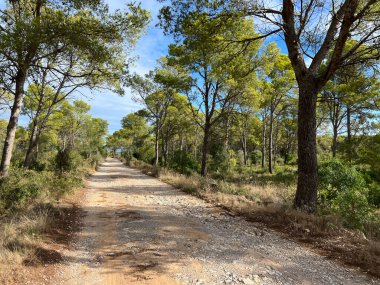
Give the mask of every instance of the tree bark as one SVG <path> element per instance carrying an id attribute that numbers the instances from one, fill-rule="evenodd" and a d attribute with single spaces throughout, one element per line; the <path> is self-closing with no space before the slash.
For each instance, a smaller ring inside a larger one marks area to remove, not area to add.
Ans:
<path id="1" fill-rule="evenodd" d="M 273 174 L 273 120 L 273 110 L 270 110 L 270 115 L 269 130 L 268 155 L 268 167 L 269 173 Z"/>
<path id="2" fill-rule="evenodd" d="M 225 139 L 224 144 L 226 149 L 229 149 L 230 133 L 230 119 L 229 112 L 227 112 L 226 127 Z"/>
<path id="3" fill-rule="evenodd" d="M 209 123 L 207 121 L 204 128 L 204 136 L 202 148 L 202 153 L 201 170 L 201 174 L 203 177 L 207 175 L 207 158 L 209 147 L 209 141 L 210 129 L 211 127 Z"/>
<path id="4" fill-rule="evenodd" d="M 33 122 L 33 125 L 31 131 L 29 142 L 23 165 L 24 168 L 29 168 L 32 162 L 33 158 L 33 151 L 37 144 L 38 130 L 38 126 L 36 122 Z"/>
<path id="5" fill-rule="evenodd" d="M 333 129 L 333 133 L 332 150 L 332 157 L 334 158 L 336 157 L 337 147 L 337 142 L 338 132 L 338 128 L 334 123 Z"/>
<path id="6" fill-rule="evenodd" d="M 13 150 L 15 139 L 16 131 L 17 129 L 19 116 L 22 108 L 24 93 L 24 86 L 26 78 L 25 72 L 19 71 L 16 77 L 16 81 L 14 102 L 11 111 L 11 115 L 8 123 L 5 141 L 4 143 L 1 164 L 0 169 L 2 178 L 9 175 L 9 171 Z"/>
<path id="7" fill-rule="evenodd" d="M 33 157 L 33 151 L 37 144 L 40 133 L 40 131 L 38 131 L 38 125 L 44 98 L 44 91 L 41 92 L 43 92 L 40 97 L 35 116 L 33 120 L 29 142 L 26 154 L 23 165 L 24 168 L 29 168 L 31 164 Z M 44 89 L 44 84 L 43 87 Z"/>
<path id="8" fill-rule="evenodd" d="M 165 166 L 167 157 L 164 155 L 166 154 L 165 147 L 167 146 L 166 141 L 166 139 L 164 135 L 162 133 L 161 138 L 161 165 L 164 166 Z"/>
<path id="9" fill-rule="evenodd" d="M 163 143 L 164 143 L 163 154 L 164 160 L 163 158 L 164 162 L 164 166 L 167 166 L 168 162 L 169 152 L 169 130 L 167 132 Z"/>
<path id="10" fill-rule="evenodd" d="M 245 127 L 244 125 L 243 130 L 241 137 L 241 141 L 243 154 L 244 165 L 247 166 L 248 164 L 248 159 L 247 142 L 247 132 Z"/>
<path id="11" fill-rule="evenodd" d="M 317 161 L 316 125 L 316 105 L 318 89 L 312 78 L 299 83 L 298 128 L 298 178 L 297 189 L 294 203 L 294 207 L 298 209 L 312 213 L 316 211 L 317 203 L 318 170 Z"/>
<path id="12" fill-rule="evenodd" d="M 347 116 L 346 120 L 347 132 L 347 140 L 349 144 L 351 141 L 351 135 L 352 137 L 351 132 L 351 108 L 348 104 L 347 107 L 347 113 L 346 117 Z"/>
<path id="13" fill-rule="evenodd" d="M 157 119 L 155 129 L 155 160 L 154 165 L 157 166 L 158 166 L 159 162 L 159 123 Z"/>
<path id="14" fill-rule="evenodd" d="M 262 143 L 261 150 L 262 154 L 261 163 L 262 168 L 265 168 L 265 160 L 266 144 L 266 126 L 265 119 L 263 119 L 263 123 L 262 138 Z"/>

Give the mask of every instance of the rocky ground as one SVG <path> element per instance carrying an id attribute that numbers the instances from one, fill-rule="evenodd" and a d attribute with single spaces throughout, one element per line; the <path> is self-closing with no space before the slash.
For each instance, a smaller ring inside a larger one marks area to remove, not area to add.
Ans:
<path id="1" fill-rule="evenodd" d="M 82 228 L 70 247 L 61 252 L 65 260 L 54 268 L 55 275 L 46 277 L 44 284 L 158 284 L 166 285 L 177 284 L 366 284 L 379 284 L 377 279 L 373 279 L 355 269 L 343 267 L 293 242 L 284 239 L 272 231 L 260 228 L 240 217 L 235 216 L 198 198 L 188 195 L 156 179 L 124 166 L 118 160 L 108 159 L 90 179 L 82 207 L 85 214 Z"/>

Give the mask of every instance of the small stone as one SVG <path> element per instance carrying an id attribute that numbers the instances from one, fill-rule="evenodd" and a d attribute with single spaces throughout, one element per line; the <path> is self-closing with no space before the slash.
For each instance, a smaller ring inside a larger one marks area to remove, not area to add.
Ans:
<path id="1" fill-rule="evenodd" d="M 239 278 L 238 281 L 243 284 L 249 285 L 253 285 L 254 284 L 253 280 L 250 279 L 246 277 L 244 278 Z"/>

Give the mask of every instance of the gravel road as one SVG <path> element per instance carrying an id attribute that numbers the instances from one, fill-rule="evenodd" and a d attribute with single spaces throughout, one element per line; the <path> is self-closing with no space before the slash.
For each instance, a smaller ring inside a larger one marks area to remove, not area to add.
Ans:
<path id="1" fill-rule="evenodd" d="M 282 238 L 270 230 L 259 228 L 241 217 L 234 217 L 222 210 L 197 198 L 186 194 L 154 178 L 147 176 L 136 170 L 125 167 L 117 159 L 108 159 L 90 179 L 85 201 L 82 206 L 86 214 L 83 220 L 83 227 L 73 244 L 73 249 L 63 253 L 66 261 L 59 266 L 54 284 L 159 284 L 163 285 L 180 284 L 324 284 L 379 284 L 377 280 L 373 280 L 354 269 L 346 268 L 312 252 L 295 243 Z"/>

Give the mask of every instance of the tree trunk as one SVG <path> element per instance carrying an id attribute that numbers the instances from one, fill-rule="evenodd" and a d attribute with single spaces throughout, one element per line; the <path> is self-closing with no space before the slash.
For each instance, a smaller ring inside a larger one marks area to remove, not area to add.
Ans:
<path id="1" fill-rule="evenodd" d="M 40 117 L 44 96 L 42 95 L 40 98 L 39 102 L 35 116 L 33 120 L 29 142 L 26 154 L 23 165 L 24 168 L 29 168 L 31 164 L 33 157 L 33 151 L 37 145 L 41 130 L 38 130 L 39 117 Z M 43 120 L 42 124 L 44 124 L 44 121 L 47 121 Z M 42 125 L 41 128 L 43 127 Z"/>
<path id="2" fill-rule="evenodd" d="M 230 118 L 227 114 L 226 127 L 226 131 L 224 144 L 226 149 L 229 149 L 230 132 Z"/>
<path id="3" fill-rule="evenodd" d="M 165 149 L 166 144 L 165 143 L 165 138 L 162 132 L 161 139 L 161 165 L 164 166 L 166 162 Z"/>
<path id="4" fill-rule="evenodd" d="M 164 142 L 163 154 L 164 158 L 164 165 L 166 166 L 168 164 L 169 150 L 169 135 L 167 132 Z"/>
<path id="5" fill-rule="evenodd" d="M 183 151 L 184 147 L 183 148 L 184 144 L 184 137 L 182 131 L 180 134 L 180 147 L 179 145 L 180 153 L 180 160 L 182 164 L 183 155 Z"/>
<path id="6" fill-rule="evenodd" d="M 347 118 L 346 120 L 347 134 L 347 139 L 350 144 L 351 140 L 351 109 L 349 105 L 347 105 L 347 116 L 346 114 Z"/>
<path id="7" fill-rule="evenodd" d="M 201 174 L 203 177 L 207 175 L 207 158 L 209 146 L 209 141 L 210 127 L 209 123 L 206 123 L 204 129 L 204 136 L 202 148 L 202 153 L 201 170 Z"/>
<path id="8" fill-rule="evenodd" d="M 181 153 L 182 153 L 184 148 L 183 149 L 184 143 L 184 137 L 182 131 L 180 134 L 180 144 L 179 148 Z"/>
<path id="9" fill-rule="evenodd" d="M 38 127 L 37 122 L 33 122 L 33 127 L 32 125 L 31 133 L 27 150 L 23 165 L 24 168 L 29 168 L 33 159 L 33 151 L 37 144 L 37 139 Z"/>
<path id="10" fill-rule="evenodd" d="M 17 129 L 19 116 L 22 108 L 24 93 L 24 87 L 26 76 L 24 72 L 19 71 L 16 77 L 16 82 L 14 102 L 11 111 L 11 115 L 8 123 L 4 145 L 3 150 L 1 164 L 0 169 L 2 178 L 9 175 L 9 171 L 12 155 L 14 144 L 16 132 Z"/>
<path id="11" fill-rule="evenodd" d="M 316 125 L 316 104 L 318 91 L 319 91 L 316 85 L 312 79 L 299 82 L 299 94 L 298 117 L 298 178 L 297 189 L 294 203 L 294 207 L 298 209 L 312 213 L 316 211 L 317 203 L 318 170 L 317 161 Z"/>
<path id="12" fill-rule="evenodd" d="M 275 125 L 273 125 L 273 129 L 275 129 L 271 132 L 273 132 L 272 147 L 272 169 L 274 170 L 276 168 L 277 156 L 277 150 L 278 132 L 278 128 L 275 127 Z"/>
<path id="13" fill-rule="evenodd" d="M 247 137 L 246 130 L 245 127 L 242 133 L 242 139 L 241 137 L 242 146 L 243 156 L 244 164 L 246 167 L 248 163 L 248 159 L 247 142 Z"/>
<path id="14" fill-rule="evenodd" d="M 155 160 L 154 165 L 157 166 L 158 166 L 159 162 L 159 123 L 160 122 L 156 121 L 155 132 Z"/>
<path id="15" fill-rule="evenodd" d="M 335 124 L 333 127 L 333 133 L 332 150 L 332 155 L 334 159 L 336 157 L 337 145 L 338 129 L 338 128 Z"/>
<path id="16" fill-rule="evenodd" d="M 269 131 L 269 137 L 268 154 L 268 167 L 269 173 L 273 174 L 273 112 L 271 109 L 270 114 Z"/>
<path id="17" fill-rule="evenodd" d="M 348 152 L 348 158 L 351 163 L 352 160 L 351 143 L 351 137 L 352 139 L 351 130 L 351 108 L 348 104 L 347 106 L 347 116 L 346 120 L 347 136 Z"/>
<path id="18" fill-rule="evenodd" d="M 265 160 L 266 144 L 266 126 L 265 119 L 263 119 L 263 123 L 262 138 L 262 144 L 261 148 L 262 156 L 261 160 L 262 160 L 261 162 L 262 168 L 265 168 Z"/>

